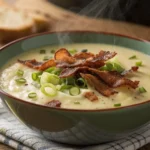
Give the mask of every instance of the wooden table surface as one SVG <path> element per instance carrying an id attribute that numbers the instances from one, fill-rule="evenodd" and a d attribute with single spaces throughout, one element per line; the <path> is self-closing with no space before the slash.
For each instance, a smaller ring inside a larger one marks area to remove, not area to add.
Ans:
<path id="1" fill-rule="evenodd" d="M 50 17 L 50 31 L 79 30 L 94 31 L 98 31 L 116 33 L 134 37 L 145 39 L 150 41 L 150 27 L 143 26 L 139 25 L 122 22 L 108 20 L 102 19 L 96 19 L 80 16 L 62 9 L 53 5 L 49 3 L 45 0 L 5 0 L 3 1 L 7 1 L 16 7 L 27 10 L 32 11 L 39 11 L 43 13 L 48 14 Z M 0 150 L 12 150 L 12 148 L 10 148 L 2 144 L 0 144 Z M 150 145 L 148 145 L 144 147 L 139 150 L 150 150 Z M 0 4 L 3 3 L 2 0 L 0 0 Z"/>

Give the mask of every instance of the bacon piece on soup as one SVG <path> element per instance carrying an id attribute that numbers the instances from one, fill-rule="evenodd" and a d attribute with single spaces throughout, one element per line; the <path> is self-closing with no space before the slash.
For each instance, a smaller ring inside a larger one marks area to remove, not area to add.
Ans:
<path id="1" fill-rule="evenodd" d="M 49 102 L 45 105 L 47 106 L 52 107 L 61 107 L 61 102 L 58 100 L 53 100 Z"/>
<path id="2" fill-rule="evenodd" d="M 18 60 L 18 62 L 31 68 L 33 68 L 38 67 L 42 65 L 42 62 L 37 62 L 34 58 L 33 60 L 29 60 L 21 61 L 23 60 Z"/>
<path id="3" fill-rule="evenodd" d="M 71 57 L 73 56 L 67 51 L 69 50 L 67 50 L 63 48 L 61 49 L 59 49 L 55 54 L 54 59 L 57 60 L 55 61 L 60 63 L 65 62 L 69 64 L 75 63 L 76 59 L 75 61 L 75 58 Z"/>
<path id="4" fill-rule="evenodd" d="M 98 98 L 94 92 L 86 92 L 84 93 L 84 97 L 86 97 L 88 99 L 93 102 L 93 101 L 97 101 L 98 99 Z"/>
<path id="5" fill-rule="evenodd" d="M 88 67 L 77 67 L 73 68 L 67 68 L 63 69 L 59 77 L 61 78 L 65 78 L 68 77 L 73 76 L 79 72 L 87 72 L 88 71 Z"/>
<path id="6" fill-rule="evenodd" d="M 84 53 L 86 52 L 81 52 L 76 54 L 73 56 L 73 57 L 77 59 L 87 59 L 95 56 L 95 55 L 89 52 Z"/>
<path id="7" fill-rule="evenodd" d="M 130 70 L 126 70 L 121 73 L 121 75 L 125 75 L 124 76 L 134 72 L 137 72 L 139 68 L 138 66 L 133 66 L 133 68 L 132 66 Z"/>
<path id="8" fill-rule="evenodd" d="M 106 61 L 114 57 L 117 54 L 114 52 L 104 51 L 100 51 L 99 54 L 93 55 L 95 54 L 89 53 L 82 53 L 76 54 L 73 56 L 71 56 L 69 52 L 65 49 L 61 49 L 57 51 L 55 55 L 55 58 L 57 62 L 57 67 L 63 68 L 76 67 L 88 66 L 89 67 L 97 68 L 101 67 L 105 64 L 104 61 Z M 62 52 L 62 56 L 60 56 L 59 55 L 61 55 Z M 57 56 L 58 54 L 58 57 Z"/>
<path id="9" fill-rule="evenodd" d="M 43 71 L 50 67 L 56 66 L 56 64 L 54 60 L 53 59 L 49 60 L 48 61 L 44 63 L 40 62 L 38 62 L 34 59 L 32 60 L 25 60 L 27 61 L 18 60 L 18 62 L 31 68 Z"/>
<path id="10" fill-rule="evenodd" d="M 109 87 L 102 81 L 96 77 L 90 74 L 85 74 L 81 73 L 81 75 L 87 82 L 90 86 L 95 88 L 95 90 L 96 90 L 103 95 L 109 97 L 109 96 L 115 94 L 116 93 L 118 93 Z"/>
<path id="11" fill-rule="evenodd" d="M 129 79 L 126 78 L 118 73 L 119 72 L 114 71 L 108 72 L 110 71 L 100 71 L 96 69 L 90 68 L 89 67 L 89 71 L 90 71 L 95 74 L 108 85 L 114 88 L 126 85 L 129 86 L 134 89 L 138 87 L 139 81 L 133 81 Z"/>

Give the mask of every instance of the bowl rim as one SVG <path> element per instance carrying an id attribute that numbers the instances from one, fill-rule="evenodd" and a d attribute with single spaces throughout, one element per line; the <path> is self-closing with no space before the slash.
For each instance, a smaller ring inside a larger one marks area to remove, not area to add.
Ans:
<path id="1" fill-rule="evenodd" d="M 1 89 L 0 90 L 0 98 L 2 94 L 8 97 L 16 100 L 22 103 L 28 104 L 32 106 L 46 108 L 46 109 L 59 110 L 63 111 L 80 112 L 88 112 L 86 113 L 93 112 L 106 112 L 119 110 L 128 109 L 134 107 L 135 107 L 149 103 L 150 103 L 150 100 L 145 101 L 140 103 L 129 105 L 121 107 L 108 108 L 96 109 L 77 109 L 67 108 L 51 107 L 45 105 L 33 103 L 28 101 L 26 101 L 20 98 L 18 98 L 9 94 Z M 18 42 L 35 37 L 45 35 L 51 34 L 64 33 L 93 33 L 98 34 L 111 35 L 118 36 L 131 39 L 138 41 L 140 41 L 146 43 L 150 43 L 150 41 L 149 40 L 145 40 L 141 38 L 137 38 L 132 36 L 126 35 L 110 32 L 93 31 L 89 31 L 83 30 L 85 31 L 76 30 L 72 30 L 74 31 L 58 31 L 50 32 L 52 31 L 47 32 L 39 33 L 31 35 L 21 38 L 20 38 L 9 43 L 1 47 L 0 48 L 0 52 L 4 50 L 8 47 Z M 2 101 L 4 100 L 1 97 Z"/>

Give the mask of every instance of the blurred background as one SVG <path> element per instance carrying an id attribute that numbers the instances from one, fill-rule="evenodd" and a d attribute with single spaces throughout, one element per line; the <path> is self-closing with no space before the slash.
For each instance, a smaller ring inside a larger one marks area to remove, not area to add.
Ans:
<path id="1" fill-rule="evenodd" d="M 149 26 L 150 24 L 150 0 L 49 0 L 49 1 L 66 9 L 77 13 L 84 14 L 88 16 L 95 17 L 103 18 L 107 18 L 115 20 L 119 20 L 123 21 L 132 22 L 138 24 L 146 25 Z M 87 7 L 88 9 L 85 8 Z"/>

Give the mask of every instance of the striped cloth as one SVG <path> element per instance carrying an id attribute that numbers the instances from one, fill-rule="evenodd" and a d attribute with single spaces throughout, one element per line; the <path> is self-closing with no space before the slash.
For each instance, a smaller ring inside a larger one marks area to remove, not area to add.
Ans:
<path id="1" fill-rule="evenodd" d="M 0 104 L 0 142 L 10 146 L 11 147 L 20 150 L 135 150 L 149 143 L 150 141 L 150 125 L 148 125 L 141 130 L 126 138 L 118 141 L 106 144 L 100 145 L 81 147 L 70 146 L 49 141 L 45 139 L 40 135 L 34 132 L 20 123 L 16 118 L 12 115 Z"/>

